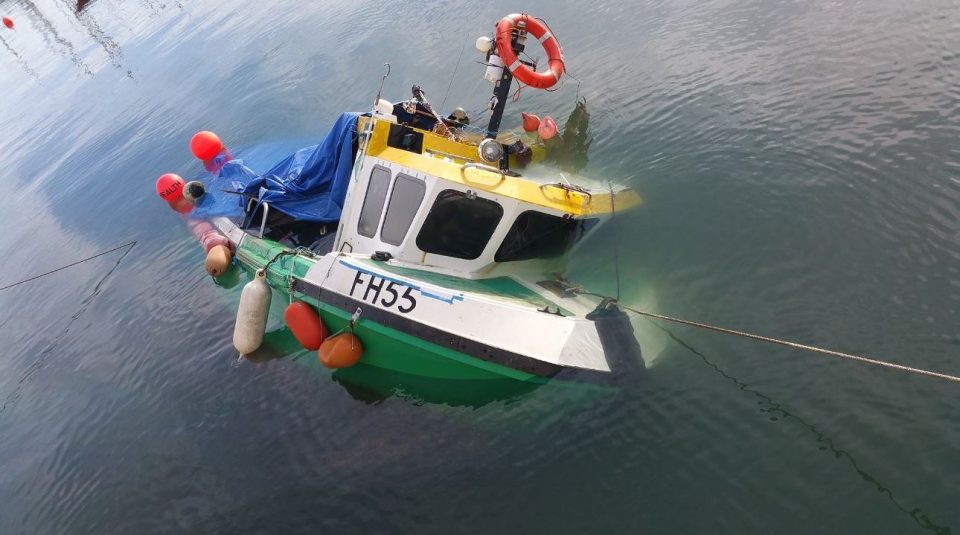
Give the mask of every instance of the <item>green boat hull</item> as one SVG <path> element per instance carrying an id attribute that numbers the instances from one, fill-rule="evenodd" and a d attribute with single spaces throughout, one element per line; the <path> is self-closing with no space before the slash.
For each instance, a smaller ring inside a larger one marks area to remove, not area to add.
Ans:
<path id="1" fill-rule="evenodd" d="M 449 381 L 501 381 L 505 379 L 537 385 L 547 383 L 549 379 L 495 363 L 481 360 L 456 350 L 427 341 L 367 319 L 362 319 L 352 328 L 363 344 L 362 366 L 410 376 Z M 267 240 L 248 237 L 243 241 L 237 255 L 243 267 L 251 272 L 270 263 L 266 281 L 275 289 L 298 300 L 306 302 L 317 309 L 321 318 L 331 334 L 348 328 L 354 310 L 344 310 L 292 289 L 290 283 L 291 277 L 302 278 L 313 264 L 313 260 L 300 256 L 278 254 L 290 250 L 281 244 Z M 311 358 L 312 365 L 321 366 L 316 358 Z"/>

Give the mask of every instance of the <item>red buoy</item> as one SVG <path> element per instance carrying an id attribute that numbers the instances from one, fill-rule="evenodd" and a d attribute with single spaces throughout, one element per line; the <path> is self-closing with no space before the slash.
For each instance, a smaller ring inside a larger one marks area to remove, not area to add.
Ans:
<path id="1" fill-rule="evenodd" d="M 199 131 L 191 138 L 190 145 L 191 152 L 199 159 L 203 161 L 211 160 L 217 156 L 223 148 L 223 144 L 218 136 L 212 132 L 208 131 Z"/>
<path id="2" fill-rule="evenodd" d="M 539 117 L 535 115 L 521 112 L 522 122 L 523 129 L 527 132 L 533 132 L 537 130 L 540 125 L 541 121 Z"/>
<path id="3" fill-rule="evenodd" d="M 216 175 L 227 163 L 233 159 L 232 155 L 227 147 L 223 147 L 218 155 L 211 159 L 203 161 L 204 167 L 209 173 Z"/>
<path id="4" fill-rule="evenodd" d="M 545 116 L 542 120 L 539 126 L 538 131 L 539 136 L 544 140 L 548 140 L 557 135 L 557 125 L 553 118 L 549 116 Z"/>
<path id="5" fill-rule="evenodd" d="M 308 350 L 318 350 L 329 335 L 327 329 L 314 309 L 306 303 L 299 301 L 295 301 L 286 308 L 284 315 L 284 321 L 301 345 Z"/>
<path id="6" fill-rule="evenodd" d="M 14 26 L 14 21 L 9 17 L 3 17 L 2 19 L 3 25 L 10 29 L 14 29 L 15 25 Z"/>
<path id="7" fill-rule="evenodd" d="M 363 352 L 363 348 L 358 337 L 351 333 L 345 332 L 327 338 L 321 345 L 318 351 L 318 357 L 321 364 L 326 367 L 334 369 L 345 368 L 355 365 L 360 359 Z"/>
<path id="8" fill-rule="evenodd" d="M 172 173 L 167 173 L 160 176 L 156 183 L 156 192 L 161 198 L 171 203 L 182 199 L 183 195 L 183 188 L 186 182 L 179 175 Z"/>

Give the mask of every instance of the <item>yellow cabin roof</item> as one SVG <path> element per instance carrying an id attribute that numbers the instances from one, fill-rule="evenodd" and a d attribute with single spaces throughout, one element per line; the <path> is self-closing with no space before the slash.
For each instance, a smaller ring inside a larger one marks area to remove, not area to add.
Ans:
<path id="1" fill-rule="evenodd" d="M 422 152 L 418 153 L 389 146 L 387 142 L 392 122 L 377 118 L 373 122 L 373 131 L 367 145 L 367 155 L 377 157 L 452 182 L 578 216 L 601 215 L 638 206 L 642 201 L 638 193 L 630 188 L 614 186 L 613 200 L 608 186 L 580 177 L 569 177 L 557 170 L 538 165 L 521 170 L 522 174 L 516 177 L 502 174 L 498 169 L 479 160 L 476 142 L 453 140 L 428 131 L 411 129 L 423 135 Z M 356 128 L 362 133 L 368 126 L 370 117 L 361 117 Z M 542 159 L 542 151 L 535 150 L 535 160 Z"/>

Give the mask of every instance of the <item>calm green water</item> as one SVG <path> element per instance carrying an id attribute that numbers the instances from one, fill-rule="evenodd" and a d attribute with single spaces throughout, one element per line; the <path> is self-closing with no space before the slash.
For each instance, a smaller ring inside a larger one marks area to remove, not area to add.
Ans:
<path id="1" fill-rule="evenodd" d="M 152 194 L 160 172 L 198 173 L 186 142 L 197 129 L 217 130 L 232 148 L 255 147 L 264 164 L 323 135 L 339 112 L 369 107 L 385 60 L 394 65 L 383 94 L 398 101 L 418 82 L 437 103 L 451 86 L 445 105 L 481 109 L 490 93 L 471 43 L 503 14 L 523 9 L 548 19 L 588 100 L 594 137 L 587 174 L 632 183 L 647 203 L 622 219 L 619 234 L 594 240 L 569 273 L 601 291 L 613 292 L 613 249 L 619 247 L 625 300 L 648 309 L 960 375 L 960 7 L 956 2 L 701 1 L 493 2 L 181 2 L 97 0 L 78 13 L 69 1 L 0 1 L 18 29 L 0 31 L 0 148 L 3 184 L 0 283 L 10 282 L 136 238 L 140 243 L 113 272 L 117 253 L 0 294 L 0 533 L 880 533 L 960 532 L 960 386 L 645 320 L 635 322 L 652 367 L 638 383 L 602 396 L 553 384 L 483 403 L 438 403 L 407 385 L 377 397 L 287 358 L 237 364 L 230 340 L 237 289 L 218 288 L 202 273 L 202 253 L 177 217 Z M 522 110 L 565 117 L 578 94 L 571 79 L 558 93 L 527 91 L 507 110 L 514 127 Z"/>

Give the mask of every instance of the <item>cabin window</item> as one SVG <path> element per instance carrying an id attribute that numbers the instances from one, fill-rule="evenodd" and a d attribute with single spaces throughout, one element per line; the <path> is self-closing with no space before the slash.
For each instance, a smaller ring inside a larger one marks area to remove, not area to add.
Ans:
<path id="1" fill-rule="evenodd" d="M 417 245 L 422 251 L 451 257 L 471 260 L 480 257 L 503 215 L 503 208 L 495 201 L 478 197 L 474 194 L 448 189 L 440 192 L 431 208 L 417 237 Z"/>
<path id="2" fill-rule="evenodd" d="M 390 198 L 380 236 L 382 241 L 388 244 L 399 246 L 403 241 L 415 216 L 418 211 L 425 194 L 425 183 L 421 180 L 401 173 L 397 175 Z"/>
<path id="3" fill-rule="evenodd" d="M 517 217 L 495 255 L 495 261 L 502 262 L 554 257 L 562 255 L 587 231 L 598 222 L 597 218 L 581 220 L 565 217 L 560 217 L 536 211 L 524 211 Z"/>
<path id="4" fill-rule="evenodd" d="M 361 210 L 358 225 L 358 233 L 364 237 L 373 238 L 379 225 L 390 181 L 391 173 L 389 169 L 379 165 L 374 167 L 369 180 L 368 186 Z"/>

